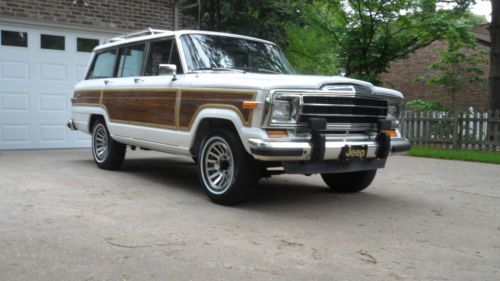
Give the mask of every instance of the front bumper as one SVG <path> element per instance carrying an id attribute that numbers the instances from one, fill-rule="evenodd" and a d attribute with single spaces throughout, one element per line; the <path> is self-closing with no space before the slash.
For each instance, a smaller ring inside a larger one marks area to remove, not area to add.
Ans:
<path id="1" fill-rule="evenodd" d="M 252 155 L 258 160 L 269 161 L 309 161 L 313 152 L 314 146 L 311 141 L 287 141 L 273 140 L 249 139 L 248 141 Z M 382 145 L 374 138 L 367 137 L 364 139 L 326 139 L 324 149 L 324 156 L 322 160 L 339 160 L 343 148 L 347 146 L 367 146 L 368 150 L 366 155 L 368 159 L 373 159 L 377 158 L 378 152 Z M 409 140 L 405 138 L 392 138 L 390 142 L 390 151 L 394 153 L 408 151 L 411 146 Z"/>

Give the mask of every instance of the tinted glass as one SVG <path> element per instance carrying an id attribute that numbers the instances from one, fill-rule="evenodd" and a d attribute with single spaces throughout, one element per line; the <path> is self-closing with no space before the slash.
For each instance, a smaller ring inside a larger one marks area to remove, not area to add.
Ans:
<path id="1" fill-rule="evenodd" d="M 177 67 L 177 72 L 178 74 L 182 74 L 184 73 L 180 59 L 179 52 L 177 47 L 175 43 L 174 45 L 170 59 L 169 64 L 175 64 Z"/>
<path id="2" fill-rule="evenodd" d="M 41 48 L 44 49 L 61 50 L 65 50 L 65 40 L 64 36 L 49 35 L 43 34 L 41 36 Z"/>
<path id="3" fill-rule="evenodd" d="M 159 74 L 159 64 L 168 64 L 169 62 L 172 44 L 173 40 L 164 40 L 166 41 L 152 42 L 151 44 L 151 48 L 149 57 L 148 62 L 148 66 L 145 75 L 150 76 L 155 76 Z"/>
<path id="4" fill-rule="evenodd" d="M 89 76 L 90 79 L 109 78 L 113 77 L 114 72 L 114 68 L 116 56 L 116 50 L 111 50 L 98 54 L 97 56 L 92 70 Z"/>
<path id="5" fill-rule="evenodd" d="M 177 74 L 183 74 L 182 66 L 180 62 L 179 54 L 174 40 L 165 40 L 151 43 L 151 48 L 145 75 L 150 76 L 155 76 L 159 74 L 159 64 L 175 64 L 177 67 Z"/>
<path id="6" fill-rule="evenodd" d="M 250 72 L 271 73 L 281 73 L 285 74 L 294 73 L 286 59 L 278 48 L 271 44 L 258 41 L 222 36 L 193 34 L 195 35 L 185 35 L 181 37 L 184 52 L 189 71 L 204 70 L 238 69 Z"/>
<path id="7" fill-rule="evenodd" d="M 2 30 L 1 33 L 1 41 L 2 45 L 6 46 L 27 47 L 28 45 L 28 36 L 27 32 L 22 32 L 10 31 Z"/>
<path id="8" fill-rule="evenodd" d="M 120 49 L 120 55 L 118 73 L 118 77 L 126 77 L 141 76 L 141 72 L 142 62 L 144 54 L 145 44 L 140 45 L 132 46 Z"/>
<path id="9" fill-rule="evenodd" d="M 79 38 L 77 38 L 77 51 L 80 52 L 92 52 L 95 47 L 99 45 L 99 40 L 97 39 Z"/>

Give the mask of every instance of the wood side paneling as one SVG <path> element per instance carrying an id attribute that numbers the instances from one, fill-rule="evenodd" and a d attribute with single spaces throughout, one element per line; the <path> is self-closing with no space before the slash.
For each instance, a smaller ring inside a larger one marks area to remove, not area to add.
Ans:
<path id="1" fill-rule="evenodd" d="M 103 107 L 107 112 L 110 119 L 114 122 L 171 129 L 189 130 L 199 111 L 206 108 L 215 108 L 234 110 L 240 117 L 245 126 L 249 126 L 252 118 L 253 110 L 241 108 L 243 101 L 251 101 L 255 100 L 256 92 L 252 91 L 248 91 L 220 89 L 189 89 L 178 91 L 173 89 L 169 90 L 153 89 L 119 89 L 114 90 L 99 90 L 79 91 L 74 93 L 77 100 L 76 105 L 93 105 Z"/>
<path id="2" fill-rule="evenodd" d="M 121 90 L 119 91 L 104 91 L 103 96 L 102 103 L 107 109 L 110 119 L 115 120 L 154 126 L 176 128 L 175 115 L 175 107 L 177 91 L 173 90 L 167 91 L 135 90 Z"/>
<path id="3" fill-rule="evenodd" d="M 88 91 L 79 91 L 75 92 L 74 97 L 77 99 L 76 104 L 99 104 L 100 102 L 101 91 L 99 90 L 92 90 Z"/>
<path id="4" fill-rule="evenodd" d="M 252 114 L 252 110 L 242 108 L 243 101 L 250 101 L 255 99 L 255 92 L 230 92 L 226 90 L 222 90 L 219 92 L 216 90 L 201 90 L 183 90 L 181 96 L 179 120 L 179 127 L 183 130 L 188 130 L 192 124 L 198 112 L 204 108 L 225 108 L 235 110 L 242 118 L 243 123 L 248 126 L 250 122 Z"/>

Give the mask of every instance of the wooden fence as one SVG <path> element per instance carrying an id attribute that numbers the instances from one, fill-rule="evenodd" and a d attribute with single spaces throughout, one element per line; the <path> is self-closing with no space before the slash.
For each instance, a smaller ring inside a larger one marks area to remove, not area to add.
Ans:
<path id="1" fill-rule="evenodd" d="M 410 140 L 415 145 L 430 147 L 482 150 L 485 151 L 500 151 L 500 109 L 495 112 L 473 112 L 457 114 L 453 116 L 446 112 L 412 112 L 408 111 L 404 113 L 404 119 L 401 128 L 402 134 Z"/>

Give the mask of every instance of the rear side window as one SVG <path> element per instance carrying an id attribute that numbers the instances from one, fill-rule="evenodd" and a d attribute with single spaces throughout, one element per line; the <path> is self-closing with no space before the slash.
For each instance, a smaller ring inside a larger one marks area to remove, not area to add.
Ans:
<path id="1" fill-rule="evenodd" d="M 143 57 L 144 57 L 145 43 L 140 45 L 131 46 L 120 49 L 120 53 L 118 69 L 118 77 L 126 77 L 141 76 L 142 65 Z"/>
<path id="2" fill-rule="evenodd" d="M 97 54 L 93 67 L 89 75 L 89 79 L 110 78 L 114 76 L 114 69 L 116 57 L 116 50 L 111 50 Z"/>
<path id="3" fill-rule="evenodd" d="M 151 47 L 147 65 L 145 73 L 146 76 L 155 76 L 159 75 L 159 64 L 175 64 L 177 67 L 177 73 L 182 74 L 183 72 L 179 57 L 179 54 L 174 40 L 170 39 L 168 40 L 159 41 L 155 42 L 151 42 Z"/>

